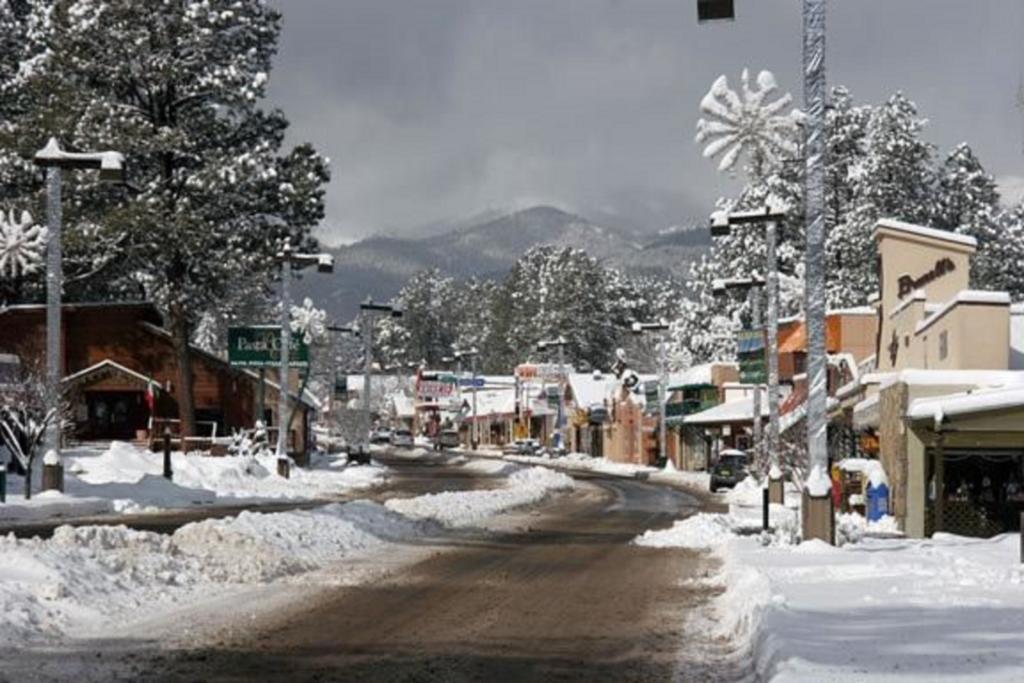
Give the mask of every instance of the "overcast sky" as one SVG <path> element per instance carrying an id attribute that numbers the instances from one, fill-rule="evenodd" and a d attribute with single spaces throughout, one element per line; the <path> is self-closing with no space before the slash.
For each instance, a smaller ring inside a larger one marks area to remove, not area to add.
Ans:
<path id="1" fill-rule="evenodd" d="M 326 220 L 318 235 L 330 244 L 374 234 L 403 232 L 434 221 L 459 219 L 486 210 L 550 203 L 591 216 L 615 216 L 656 229 L 706 216 L 717 196 L 731 187 L 693 142 L 699 100 L 715 77 L 724 72 L 734 81 L 743 67 L 771 70 L 800 103 L 800 0 L 736 0 L 738 21 L 698 26 L 694 0 L 273 0 L 284 13 L 283 35 L 270 89 L 272 103 L 284 108 L 292 123 L 291 142 L 310 141 L 333 162 Z M 1016 193 L 1024 187 L 1024 116 L 1018 106 L 1018 91 L 1024 71 L 1024 2 L 1017 0 L 850 0 L 828 3 L 828 85 L 846 84 L 859 102 L 876 102 L 901 89 L 930 121 L 926 137 L 944 150 L 966 139 L 992 173 Z"/>

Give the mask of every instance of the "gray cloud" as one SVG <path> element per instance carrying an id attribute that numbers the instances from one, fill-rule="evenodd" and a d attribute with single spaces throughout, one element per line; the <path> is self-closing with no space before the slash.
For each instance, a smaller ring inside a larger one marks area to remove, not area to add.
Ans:
<path id="1" fill-rule="evenodd" d="M 291 141 L 309 140 L 332 159 L 333 180 L 328 191 L 328 217 L 319 235 L 327 242 L 351 240 L 377 232 L 404 231 L 432 221 L 533 202 L 551 202 L 590 215 L 617 216 L 655 229 L 705 215 L 718 195 L 732 188 L 732 181 L 717 175 L 692 141 L 699 100 L 718 73 L 735 78 L 743 67 L 771 69 L 799 103 L 800 15 L 796 0 L 737 0 L 738 21 L 698 27 L 692 0 L 277 0 L 285 16 L 280 55 L 271 78 L 270 102 L 285 109 L 292 122 Z M 861 0 L 829 3 L 829 84 L 846 84 L 859 101 L 876 101 L 902 89 L 931 121 L 926 135 L 944 151 L 961 140 L 969 141 L 993 174 L 1010 179 L 1022 176 L 1024 120 L 1015 103 L 1024 63 L 1020 37 L 1024 31 L 1024 4 L 1017 0 Z"/>

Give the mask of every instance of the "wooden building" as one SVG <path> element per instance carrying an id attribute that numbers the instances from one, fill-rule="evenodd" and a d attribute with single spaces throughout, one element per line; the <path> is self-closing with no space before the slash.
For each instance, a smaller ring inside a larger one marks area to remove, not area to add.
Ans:
<path id="1" fill-rule="evenodd" d="M 67 304 L 63 306 L 61 359 L 65 390 L 76 423 L 71 437 L 80 440 L 146 440 L 167 427 L 178 433 L 177 369 L 170 333 L 162 327 L 162 318 L 154 306 L 148 303 Z M 231 367 L 225 359 L 190 346 L 194 378 L 195 411 L 199 434 L 208 444 L 211 437 L 226 435 L 237 429 L 251 428 L 259 417 L 261 382 L 254 372 Z M 43 380 L 45 363 L 46 310 L 44 305 L 17 305 L 0 309 L 0 353 L 19 357 L 22 370 Z M 315 402 L 307 396 L 298 401 L 299 410 L 289 437 L 289 451 L 298 454 L 306 452 Z M 277 383 L 267 381 L 263 384 L 264 422 L 273 428 L 279 392 Z"/>

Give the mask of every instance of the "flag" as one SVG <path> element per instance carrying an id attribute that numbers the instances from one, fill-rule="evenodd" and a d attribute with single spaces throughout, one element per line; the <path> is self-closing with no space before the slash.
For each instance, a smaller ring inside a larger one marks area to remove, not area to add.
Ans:
<path id="1" fill-rule="evenodd" d="M 153 382 L 151 380 L 147 385 L 145 397 L 145 401 L 151 416 L 155 413 L 155 394 Z"/>

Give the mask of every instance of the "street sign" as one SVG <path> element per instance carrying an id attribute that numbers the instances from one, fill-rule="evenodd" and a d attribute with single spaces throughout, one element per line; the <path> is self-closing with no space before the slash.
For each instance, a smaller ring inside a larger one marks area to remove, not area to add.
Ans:
<path id="1" fill-rule="evenodd" d="M 766 368 L 764 330 L 760 329 L 745 329 L 737 332 L 737 357 L 740 367 L 740 382 L 746 384 L 766 384 Z"/>
<path id="2" fill-rule="evenodd" d="M 465 378 L 461 378 L 459 383 L 461 387 L 483 388 L 485 385 L 485 379 L 480 377 L 474 378 L 471 377 L 467 378 L 463 377 Z"/>
<path id="3" fill-rule="evenodd" d="M 257 326 L 231 327 L 228 331 L 228 356 L 230 365 L 237 367 L 256 368 L 277 368 L 280 363 L 280 343 L 281 327 L 272 325 L 261 325 Z M 303 340 L 302 335 L 293 333 L 290 346 L 290 367 L 309 367 L 309 349 Z"/>

